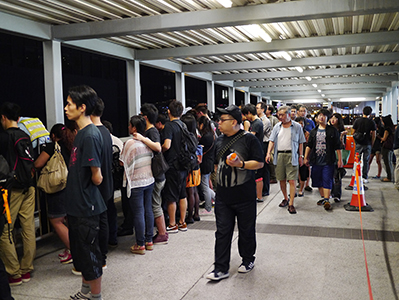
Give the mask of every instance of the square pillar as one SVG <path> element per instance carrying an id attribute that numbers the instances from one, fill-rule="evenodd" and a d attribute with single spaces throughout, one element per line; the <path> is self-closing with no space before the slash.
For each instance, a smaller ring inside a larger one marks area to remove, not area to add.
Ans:
<path id="1" fill-rule="evenodd" d="M 128 104 L 129 118 L 134 115 L 136 115 L 140 112 L 141 102 L 141 97 L 140 74 L 140 65 L 138 61 L 126 61 L 127 73 L 127 84 Z"/>
<path id="2" fill-rule="evenodd" d="M 57 123 L 64 123 L 64 101 L 63 96 L 62 73 L 62 66 L 61 43 L 57 41 L 44 41 L 43 44 L 44 77 L 45 89 L 46 118 L 47 119 L 46 126 L 48 130 Z"/>
<path id="3" fill-rule="evenodd" d="M 176 72 L 175 74 L 175 78 L 176 96 L 176 100 L 180 101 L 183 105 L 184 108 L 186 108 L 185 86 L 185 77 L 184 73 L 180 72 Z"/>
<path id="4" fill-rule="evenodd" d="M 216 108 L 215 101 L 215 92 L 214 81 L 207 81 L 207 106 L 209 111 L 215 112 Z"/>
<path id="5" fill-rule="evenodd" d="M 229 85 L 228 90 L 228 104 L 230 105 L 235 104 L 235 91 L 234 87 L 230 87 Z"/>

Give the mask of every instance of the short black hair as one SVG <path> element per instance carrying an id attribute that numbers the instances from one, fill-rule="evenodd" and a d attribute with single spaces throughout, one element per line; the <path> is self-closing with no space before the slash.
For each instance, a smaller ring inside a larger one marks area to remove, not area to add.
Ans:
<path id="1" fill-rule="evenodd" d="M 91 114 L 92 116 L 101 117 L 103 113 L 105 107 L 104 103 L 102 99 L 98 97 L 94 108 Z"/>
<path id="2" fill-rule="evenodd" d="M 266 111 L 267 110 L 271 112 L 269 113 L 273 113 L 274 111 L 274 106 L 269 104 L 268 103 Z"/>
<path id="3" fill-rule="evenodd" d="M 241 109 L 243 115 L 248 115 L 246 114 L 251 113 L 253 115 L 257 115 L 256 110 L 256 106 L 254 104 L 248 103 L 250 104 L 246 104 L 242 109 L 242 111 Z"/>
<path id="4" fill-rule="evenodd" d="M 327 120 L 330 118 L 331 114 L 330 110 L 324 108 L 320 110 L 319 110 L 318 114 L 322 114 L 327 117 Z"/>
<path id="5" fill-rule="evenodd" d="M 143 116 L 135 115 L 131 117 L 130 122 L 131 126 L 136 128 L 137 132 L 143 135 L 144 135 L 146 128 L 146 121 L 144 117 Z"/>
<path id="6" fill-rule="evenodd" d="M 168 106 L 171 115 L 176 118 L 180 118 L 183 112 L 183 106 L 181 102 L 176 100 L 172 100 L 169 105 L 169 108 Z"/>
<path id="7" fill-rule="evenodd" d="M 260 106 L 263 111 L 264 113 L 267 108 L 267 106 L 265 102 L 261 101 L 257 103 L 257 105 L 260 104 Z"/>
<path id="8" fill-rule="evenodd" d="M 154 104 L 149 103 L 145 103 L 141 106 L 140 110 L 143 116 L 146 116 L 150 124 L 155 124 L 158 117 L 158 110 L 155 106 Z"/>
<path id="9" fill-rule="evenodd" d="M 167 116 L 166 116 L 163 114 L 159 114 L 157 118 L 156 123 L 160 122 L 164 125 L 165 125 L 168 119 Z"/>
<path id="10" fill-rule="evenodd" d="M 367 116 L 369 116 L 372 112 L 372 108 L 369 106 L 365 106 L 363 109 L 363 114 Z"/>
<path id="11" fill-rule="evenodd" d="M 111 134 L 113 133 L 113 127 L 111 122 L 106 120 L 102 120 L 102 124 L 106 127 Z"/>
<path id="12" fill-rule="evenodd" d="M 18 122 L 18 120 L 20 116 L 20 111 L 21 109 L 19 105 L 15 103 L 9 102 L 4 102 L 1 107 L 1 115 L 4 115 L 7 119 Z"/>
<path id="13" fill-rule="evenodd" d="M 85 115 L 89 117 L 92 113 L 97 102 L 98 98 L 97 93 L 90 87 L 86 85 L 81 85 L 79 86 L 75 86 L 68 89 L 69 96 L 74 104 L 79 108 L 80 107 L 84 104 L 86 106 L 86 110 Z"/>

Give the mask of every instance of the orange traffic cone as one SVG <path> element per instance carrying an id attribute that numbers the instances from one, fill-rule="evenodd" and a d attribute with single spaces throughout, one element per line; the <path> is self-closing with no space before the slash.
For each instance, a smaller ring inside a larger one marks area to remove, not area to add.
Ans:
<path id="1" fill-rule="evenodd" d="M 346 187 L 345 186 L 345 190 L 353 190 L 354 185 L 355 181 L 356 165 L 356 164 L 354 161 L 352 175 L 350 184 Z M 355 162 L 357 157 L 358 159 L 358 156 L 356 156 L 355 160 Z M 358 155 L 358 153 L 355 154 Z"/>
<path id="2" fill-rule="evenodd" d="M 344 206 L 345 210 L 350 211 L 358 211 L 360 206 L 362 211 L 368 211 L 372 212 L 373 210 L 365 201 L 363 179 L 361 175 L 361 171 L 359 159 L 358 154 L 357 155 L 354 163 L 355 173 L 355 178 L 353 186 L 353 190 L 351 202 L 345 205 Z"/>

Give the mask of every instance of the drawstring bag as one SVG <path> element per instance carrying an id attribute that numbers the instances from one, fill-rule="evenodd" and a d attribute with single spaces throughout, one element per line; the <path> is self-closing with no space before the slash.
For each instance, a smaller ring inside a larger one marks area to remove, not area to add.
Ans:
<path id="1" fill-rule="evenodd" d="M 39 178 L 37 183 L 37 187 L 41 189 L 48 194 L 52 194 L 58 192 L 62 190 L 66 187 L 68 171 L 66 164 L 61 153 L 60 147 L 56 141 L 55 143 L 55 147 L 53 155 L 42 170 Z"/>

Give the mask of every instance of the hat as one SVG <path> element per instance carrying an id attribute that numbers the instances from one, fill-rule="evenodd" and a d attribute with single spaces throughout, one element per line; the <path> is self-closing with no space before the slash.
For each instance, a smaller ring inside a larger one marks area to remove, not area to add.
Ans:
<path id="1" fill-rule="evenodd" d="M 235 105 L 229 105 L 228 107 L 224 108 L 217 108 L 218 111 L 222 114 L 227 114 L 231 116 L 236 120 L 237 120 L 238 124 L 241 124 L 242 122 L 242 114 L 240 108 Z"/>

